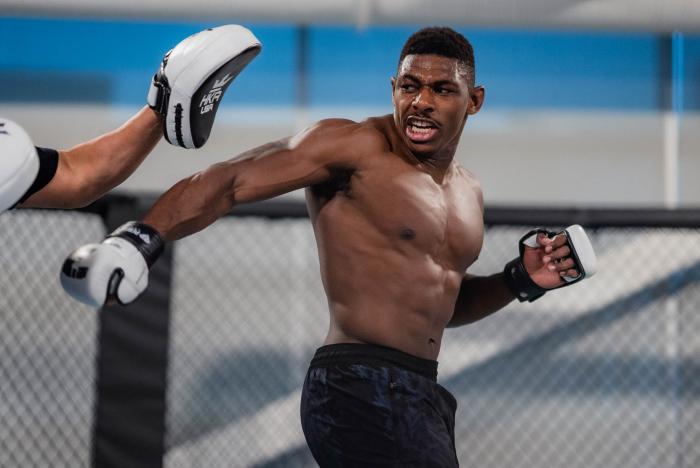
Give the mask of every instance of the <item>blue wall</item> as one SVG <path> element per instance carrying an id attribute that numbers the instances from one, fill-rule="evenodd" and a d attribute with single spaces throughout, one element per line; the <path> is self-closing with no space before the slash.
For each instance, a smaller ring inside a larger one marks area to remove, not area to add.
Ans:
<path id="1" fill-rule="evenodd" d="M 89 21 L 70 19 L 57 20 L 14 18 L 0 19 L 0 40 L 2 44 L 13 44 L 0 54 L 0 101 L 92 101 L 120 104 L 136 104 L 144 102 L 150 78 L 158 67 L 164 53 L 185 37 L 212 25 L 201 23 L 177 23 L 110 21 Z M 296 30 L 292 27 L 276 27 L 254 26 L 254 32 L 264 45 L 264 51 L 237 80 L 235 91 L 227 93 L 225 103 L 286 104 L 294 102 L 296 89 L 294 70 L 296 61 L 295 50 Z"/>
<path id="2" fill-rule="evenodd" d="M 651 34 L 460 29 L 474 44 L 477 63 L 477 81 L 487 87 L 488 107 L 655 110 L 663 106 L 664 58 L 661 37 Z M 149 80 L 164 52 L 186 36 L 211 25 L 207 23 L 18 18 L 0 18 L 0 41 L 6 45 L 0 55 L 0 101 L 11 102 L 36 101 L 97 102 L 120 104 L 137 104 L 143 102 Z M 311 105 L 390 105 L 389 78 L 395 71 L 397 58 L 403 42 L 416 27 L 374 27 L 361 31 L 348 27 L 311 27 L 308 32 L 308 95 Z M 296 102 L 298 29 L 294 26 L 248 25 L 263 42 L 264 51 L 239 78 L 223 104 L 291 105 Z M 685 109 L 700 109 L 700 37 L 687 37 L 685 41 Z"/>
<path id="3" fill-rule="evenodd" d="M 686 36 L 684 43 L 684 105 L 687 109 L 696 110 L 700 110 L 700 36 Z"/>

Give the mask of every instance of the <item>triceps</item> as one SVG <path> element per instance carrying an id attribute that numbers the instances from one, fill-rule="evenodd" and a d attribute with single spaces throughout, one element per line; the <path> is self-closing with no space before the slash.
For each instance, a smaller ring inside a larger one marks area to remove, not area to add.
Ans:
<path id="1" fill-rule="evenodd" d="M 259 159 L 257 158 L 262 158 L 280 151 L 288 150 L 290 146 L 291 137 L 286 137 L 281 139 L 264 144 L 243 152 L 233 157 L 227 161 L 227 163 L 233 164 L 245 161 Z"/>

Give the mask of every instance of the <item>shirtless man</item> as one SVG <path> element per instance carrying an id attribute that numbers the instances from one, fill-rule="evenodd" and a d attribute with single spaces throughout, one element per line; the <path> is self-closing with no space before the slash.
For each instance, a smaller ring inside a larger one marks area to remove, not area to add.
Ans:
<path id="1" fill-rule="evenodd" d="M 401 53 L 396 77 L 391 80 L 394 113 L 358 123 L 341 119 L 324 120 L 292 137 L 263 145 L 177 183 L 158 200 L 141 223 L 126 223 L 102 243 L 84 246 L 68 257 L 61 280 L 66 290 L 81 301 L 98 306 L 113 298 L 125 304 L 146 287 L 148 267 L 156 258 L 164 241 L 173 241 L 203 229 L 237 205 L 265 199 L 306 187 L 307 202 L 316 238 L 322 278 L 331 314 L 328 335 L 313 359 L 304 385 L 301 406 L 302 426 L 311 451 L 321 467 L 350 466 L 450 467 L 458 465 L 454 443 L 455 398 L 436 382 L 438 356 L 444 328 L 472 323 L 502 308 L 518 295 L 529 300 L 548 289 L 566 285 L 565 276 L 579 277 L 579 266 L 571 255 L 566 236 L 537 236 L 538 245 L 526 248 L 521 256 L 502 272 L 483 278 L 465 273 L 479 255 L 484 234 L 482 193 L 476 178 L 453 159 L 467 117 L 478 113 L 484 99 L 484 88 L 475 85 L 473 48 L 464 37 L 449 28 L 428 28 L 411 35 Z M 86 267 L 84 278 L 72 273 Z"/>

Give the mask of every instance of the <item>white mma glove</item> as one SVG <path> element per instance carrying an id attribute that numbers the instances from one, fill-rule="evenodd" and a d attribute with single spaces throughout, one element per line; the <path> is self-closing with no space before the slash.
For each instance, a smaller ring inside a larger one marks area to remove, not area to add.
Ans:
<path id="1" fill-rule="evenodd" d="M 560 232 L 551 232 L 540 228 L 532 230 L 520 239 L 519 244 L 520 256 L 505 265 L 504 272 L 507 285 L 520 302 L 526 301 L 531 302 L 537 299 L 550 290 L 568 286 L 594 275 L 597 270 L 597 259 L 591 243 L 583 228 L 579 225 L 573 225 Z M 566 242 L 571 252 L 570 256 L 574 261 L 574 268 L 580 273 L 574 278 L 566 276 L 562 277 L 565 282 L 559 286 L 550 289 L 542 288 L 532 280 L 523 263 L 523 254 L 526 246 L 537 248 L 536 235 L 543 233 L 551 238 L 561 234 L 565 234 Z"/>
<path id="2" fill-rule="evenodd" d="M 39 159 L 35 147 L 26 132 L 17 124 L 7 119 L 0 118 L 0 213 L 14 206 L 30 188 L 34 182 L 39 171 Z"/>
<path id="3" fill-rule="evenodd" d="M 159 71 L 154 75 L 147 99 L 148 105 L 162 116 L 164 135 L 168 143 L 186 148 L 199 148 L 205 144 L 210 134 L 221 98 L 232 81 L 261 50 L 261 42 L 247 29 L 238 25 L 226 25 L 202 31 L 186 38 L 164 56 Z"/>
<path id="4" fill-rule="evenodd" d="M 90 244 L 80 247 L 67 258 L 62 267 L 60 276 L 62 285 L 66 292 L 79 301 L 98 308 L 109 302 L 115 301 L 121 304 L 128 304 L 146 289 L 148 282 L 148 273 L 151 266 L 162 252 L 164 243 L 158 232 L 149 226 L 141 223 L 129 222 L 118 228 L 100 244 Z"/>

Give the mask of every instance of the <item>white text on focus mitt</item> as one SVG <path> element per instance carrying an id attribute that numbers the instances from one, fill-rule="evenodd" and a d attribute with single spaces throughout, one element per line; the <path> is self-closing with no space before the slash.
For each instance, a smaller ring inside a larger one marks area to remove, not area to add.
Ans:
<path id="1" fill-rule="evenodd" d="M 209 137 L 221 98 L 232 81 L 261 50 L 261 43 L 249 30 L 239 25 L 225 25 L 218 27 L 204 30 L 185 39 L 165 55 L 158 71 L 153 78 L 147 98 L 148 105 L 162 116 L 164 136 L 169 143 L 185 148 L 198 148 L 204 145 Z"/>

